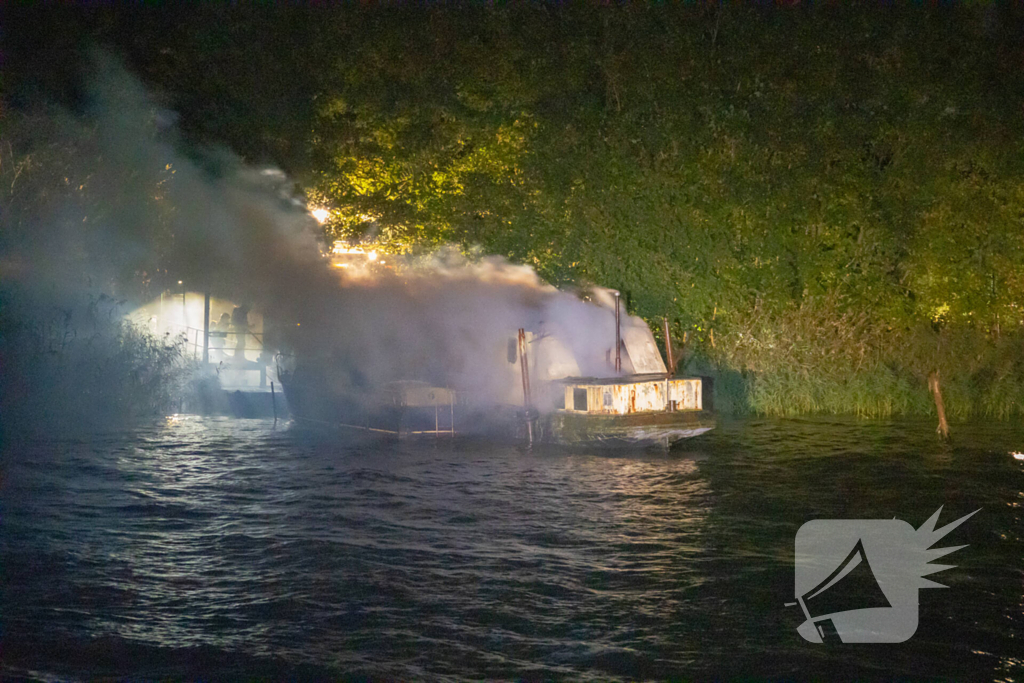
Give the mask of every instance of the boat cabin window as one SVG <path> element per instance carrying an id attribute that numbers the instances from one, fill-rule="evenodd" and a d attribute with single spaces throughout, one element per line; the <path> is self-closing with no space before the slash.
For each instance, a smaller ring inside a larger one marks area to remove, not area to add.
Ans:
<path id="1" fill-rule="evenodd" d="M 573 409 L 579 411 L 585 411 L 588 409 L 587 400 L 587 392 L 586 388 L 574 388 L 573 393 Z"/>
<path id="2" fill-rule="evenodd" d="M 518 343 L 516 339 L 510 337 L 508 338 L 507 351 L 507 359 L 510 364 L 517 362 L 518 358 Z"/>

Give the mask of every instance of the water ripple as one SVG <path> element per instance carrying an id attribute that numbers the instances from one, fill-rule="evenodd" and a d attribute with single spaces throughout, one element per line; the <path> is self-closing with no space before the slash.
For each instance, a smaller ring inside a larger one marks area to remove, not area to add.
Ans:
<path id="1" fill-rule="evenodd" d="M 927 423 L 824 420 L 732 422 L 670 454 L 531 451 L 477 444 L 347 444 L 258 421 L 193 418 L 90 439 L 7 444 L 2 463 L 0 554 L 2 561 L 4 675 L 8 678 L 331 678 L 340 675 L 386 679 L 547 678 L 647 679 L 730 676 L 871 678 L 893 676 L 1007 679 L 1021 675 L 1022 579 L 1024 464 L 1005 456 L 1024 444 L 1024 435 L 1009 426 L 960 427 L 957 447 L 942 446 Z M 959 532 L 958 567 L 940 575 L 958 598 L 949 600 L 922 591 L 920 632 L 900 649 L 815 649 L 795 634 L 799 616 L 781 605 L 793 599 L 793 536 L 810 518 L 902 518 L 917 526 L 941 504 L 956 515 L 981 507 L 984 512 Z"/>

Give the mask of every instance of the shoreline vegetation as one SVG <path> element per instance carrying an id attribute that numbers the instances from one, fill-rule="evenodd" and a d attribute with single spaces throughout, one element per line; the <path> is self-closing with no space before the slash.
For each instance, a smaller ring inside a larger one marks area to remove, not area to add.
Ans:
<path id="1" fill-rule="evenodd" d="M 36 30 L 65 37 L 72 30 L 123 51 L 125 61 L 178 110 L 187 143 L 222 142 L 250 161 L 273 159 L 303 186 L 311 206 L 328 209 L 324 238 L 361 242 L 384 251 L 414 253 L 452 244 L 530 265 L 555 286 L 605 285 L 622 291 L 630 311 L 647 319 L 662 344 L 666 317 L 680 352 L 679 374 L 714 376 L 716 410 L 761 415 L 850 414 L 868 418 L 937 414 L 928 377 L 938 377 L 948 419 L 1015 419 L 1024 414 L 1024 84 L 1023 8 L 1007 3 L 765 7 L 730 4 L 523 5 L 351 6 L 318 13 L 281 5 L 260 10 L 207 4 L 183 14 L 132 12 L 132 43 L 118 44 L 122 17 L 99 12 L 54 11 Z M 32 117 L 22 105 L 4 107 L 3 191 L 40 144 Z M 162 350 L 122 330 L 160 370 L 171 367 Z M 68 87 L 55 87 L 63 104 L 84 107 Z M 7 91 L 16 93 L 25 76 L 13 70 Z M 259 84 L 240 77 L 223 81 L 226 74 L 259 74 Z"/>
<path id="2" fill-rule="evenodd" d="M 61 436 L 85 432 L 114 430 L 145 420 L 178 412 L 183 401 L 192 401 L 201 378 L 198 363 L 187 354 L 185 338 L 160 338 L 124 317 L 123 303 L 102 295 L 84 304 L 80 302 L 29 311 L 25 305 L 32 298 L 7 290 L 0 293 L 2 335 L 0 345 L 2 394 L 0 398 L 0 429 L 9 435 L 33 434 L 44 436 Z"/>

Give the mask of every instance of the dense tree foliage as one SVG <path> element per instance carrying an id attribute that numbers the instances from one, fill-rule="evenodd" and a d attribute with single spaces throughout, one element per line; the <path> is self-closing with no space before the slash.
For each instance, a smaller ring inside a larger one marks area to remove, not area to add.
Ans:
<path id="1" fill-rule="evenodd" d="M 412 250 L 453 242 L 531 264 L 555 284 L 598 283 L 623 290 L 633 311 L 656 323 L 666 315 L 687 347 L 688 372 L 719 372 L 721 394 L 759 411 L 783 414 L 810 411 L 886 414 L 930 410 L 925 375 L 939 369 L 953 413 L 1010 415 L 1024 410 L 1024 313 L 1024 179 L 1021 14 L 1010 6 L 983 4 L 931 8 L 914 5 L 760 7 L 734 4 L 589 6 L 538 4 L 348 7 L 329 10 L 202 8 L 177 24 L 142 12 L 132 14 L 133 40 L 118 38 L 124 17 L 99 15 L 83 20 L 102 41 L 119 43 L 149 80 L 166 91 L 196 138 L 225 140 L 252 159 L 275 158 L 302 182 L 312 203 L 331 208 L 328 236 L 371 240 L 389 249 Z"/>
<path id="2" fill-rule="evenodd" d="M 405 13 L 350 42 L 339 68 L 326 73 L 314 131 L 314 198 L 339 209 L 334 226 L 341 234 L 384 228 L 373 235 L 396 247 L 453 240 L 533 264 L 553 282 L 597 282 L 625 290 L 633 310 L 653 321 L 667 315 L 692 342 L 691 371 L 708 365 L 744 372 L 743 393 L 754 409 L 782 414 L 818 410 L 875 414 L 928 410 L 925 375 L 941 368 L 955 412 L 1011 413 L 1021 408 L 1019 355 L 1024 247 L 1019 77 L 1007 66 L 1020 47 L 1002 39 L 1013 18 L 995 6 L 933 10 L 885 7 L 766 10 L 725 6 L 699 8 L 634 5 L 595 9 L 529 5 L 477 11 Z"/>

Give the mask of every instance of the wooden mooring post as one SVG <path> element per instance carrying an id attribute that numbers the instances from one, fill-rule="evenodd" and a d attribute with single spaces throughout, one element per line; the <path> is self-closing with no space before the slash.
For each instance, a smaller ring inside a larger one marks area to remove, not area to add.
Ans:
<path id="1" fill-rule="evenodd" d="M 928 385 L 933 397 L 936 407 L 939 421 L 937 432 L 943 440 L 950 441 L 950 431 L 948 423 L 946 419 L 945 411 L 939 383 L 939 373 L 937 370 L 931 372 L 928 377 Z"/>

